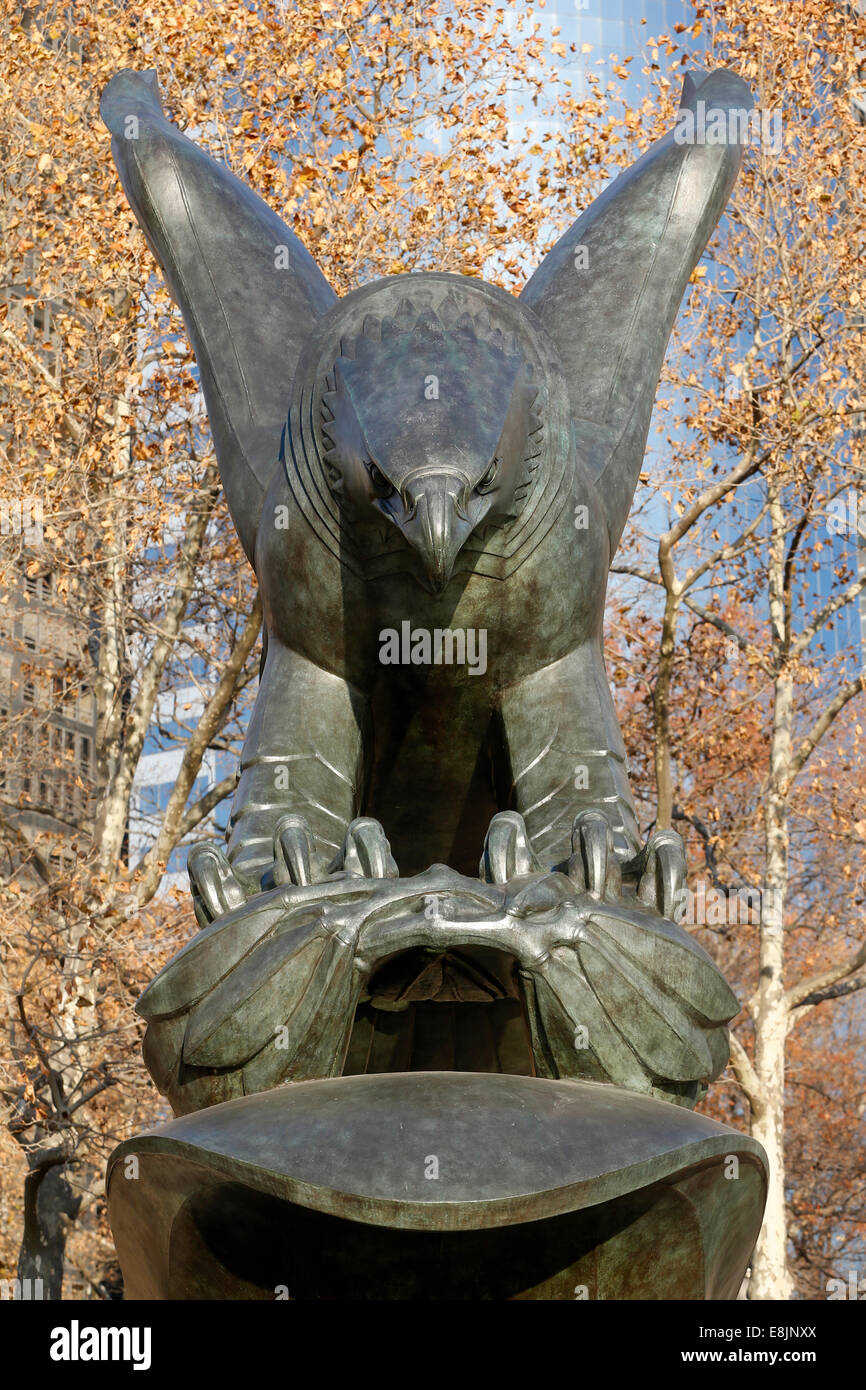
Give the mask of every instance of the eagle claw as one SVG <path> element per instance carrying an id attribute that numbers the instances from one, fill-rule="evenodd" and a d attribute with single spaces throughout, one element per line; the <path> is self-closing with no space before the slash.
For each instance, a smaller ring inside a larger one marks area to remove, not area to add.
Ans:
<path id="1" fill-rule="evenodd" d="M 613 901 L 621 895 L 622 878 L 619 861 L 614 852 L 613 832 L 609 821 L 601 811 L 589 810 L 579 813 L 575 818 L 572 831 L 572 854 L 567 862 L 566 873 L 575 886 L 597 900 Z"/>
<path id="2" fill-rule="evenodd" d="M 505 883 L 510 879 L 542 871 L 543 867 L 533 851 L 523 817 L 515 811 L 504 811 L 493 816 L 488 827 L 479 868 L 479 876 L 482 881 L 491 884 Z"/>
<path id="3" fill-rule="evenodd" d="M 622 867 L 623 875 L 636 883 L 637 898 L 644 904 L 655 909 L 665 919 L 678 921 L 686 887 L 686 863 L 684 841 L 674 829 L 663 829 L 653 833 L 641 851 Z"/>
<path id="4" fill-rule="evenodd" d="M 566 875 L 578 893 L 585 893 L 599 902 L 614 903 L 631 894 L 665 919 L 676 921 L 686 883 L 686 866 L 684 844 L 678 833 L 671 829 L 655 831 L 636 855 L 624 863 L 616 854 L 613 831 L 607 816 L 600 810 L 589 809 L 580 812 L 574 819 L 571 839 L 572 853 L 566 860 L 552 866 L 553 871 Z M 512 879 L 546 871 L 532 846 L 523 817 L 514 810 L 497 813 L 490 821 L 479 868 L 479 877 L 487 884 L 502 884 Z"/>
<path id="5" fill-rule="evenodd" d="M 316 851 L 314 835 L 306 819 L 295 812 L 280 817 L 274 832 L 272 865 L 254 882 L 242 876 L 221 847 L 210 842 L 201 842 L 190 847 L 187 865 L 196 917 L 201 929 L 273 886 L 303 887 L 328 880 L 355 877 L 373 880 L 398 878 L 399 871 L 390 851 L 390 846 L 380 822 L 368 817 L 357 818 L 349 824 L 341 849 L 330 864 Z"/>
<path id="6" fill-rule="evenodd" d="M 376 819 L 361 816 L 350 823 L 340 852 L 329 867 L 329 876 L 346 876 L 370 879 L 393 879 L 399 876 L 398 867 L 390 852 L 390 845 L 383 828 Z"/>

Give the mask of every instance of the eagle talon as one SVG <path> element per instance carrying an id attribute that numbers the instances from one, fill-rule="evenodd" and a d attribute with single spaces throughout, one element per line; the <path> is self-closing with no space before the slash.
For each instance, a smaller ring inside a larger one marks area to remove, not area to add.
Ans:
<path id="1" fill-rule="evenodd" d="M 188 854 L 187 865 L 196 919 L 201 928 L 243 904 L 247 898 L 246 890 L 235 874 L 223 850 L 210 842 L 202 842 L 192 846 Z"/>
<path id="2" fill-rule="evenodd" d="M 278 822 L 274 835 L 274 855 L 273 878 L 276 885 L 291 884 L 297 886 L 305 886 L 323 877 L 314 848 L 313 834 L 305 818 L 297 814 L 286 814 Z"/>
<path id="3" fill-rule="evenodd" d="M 686 864 L 684 843 L 681 836 L 673 829 L 665 829 L 653 833 L 639 854 L 623 866 L 623 873 L 636 883 L 637 897 L 644 904 L 655 909 L 665 919 L 676 921 L 678 912 L 686 886 Z"/>
<path id="4" fill-rule="evenodd" d="M 493 816 L 488 827 L 479 868 L 479 876 L 485 883 L 502 884 L 512 878 L 543 871 L 543 866 L 536 857 L 522 816 L 515 811 L 504 811 Z"/>
<path id="5" fill-rule="evenodd" d="M 393 879 L 399 876 L 398 867 L 390 852 L 390 845 L 383 828 L 377 820 L 367 817 L 359 817 L 349 824 L 341 851 L 329 867 L 329 876 L 339 876 L 360 877 L 370 879 Z"/>
<path id="6" fill-rule="evenodd" d="M 599 901 L 617 899 L 621 893 L 621 874 L 620 865 L 614 851 L 613 831 L 607 818 L 601 811 L 587 810 L 575 816 L 572 833 L 572 854 L 567 863 L 566 872 L 573 883 L 580 889 Z"/>

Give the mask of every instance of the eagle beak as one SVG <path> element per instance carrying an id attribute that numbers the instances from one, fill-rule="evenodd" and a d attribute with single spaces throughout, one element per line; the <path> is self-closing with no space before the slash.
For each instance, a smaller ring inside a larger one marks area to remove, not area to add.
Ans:
<path id="1" fill-rule="evenodd" d="M 443 591 L 450 579 L 459 552 L 474 527 L 463 510 L 464 479 L 442 474 L 426 476 L 415 485 L 406 486 L 404 493 L 408 514 L 401 528 L 409 544 L 419 553 L 433 591 L 438 594 Z"/>

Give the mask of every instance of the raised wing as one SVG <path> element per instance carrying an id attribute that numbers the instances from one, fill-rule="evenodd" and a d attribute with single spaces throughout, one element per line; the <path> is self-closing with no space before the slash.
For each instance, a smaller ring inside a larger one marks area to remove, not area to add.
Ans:
<path id="1" fill-rule="evenodd" d="M 101 114 L 112 135 L 112 151 L 127 197 L 183 316 L 195 353 L 228 505 L 240 538 L 251 563 L 264 493 L 278 459 L 281 433 L 287 414 L 293 373 L 302 345 L 315 321 L 336 302 L 336 296 L 301 241 L 253 191 L 183 135 L 166 119 L 161 106 L 156 73 L 121 70 L 102 93 Z"/>
<path id="2" fill-rule="evenodd" d="M 735 73 L 722 69 L 709 74 L 699 71 L 685 76 L 679 123 L 605 189 L 553 248 L 526 285 L 520 297 L 542 320 L 555 341 L 566 368 L 579 439 L 604 476 L 600 491 L 607 509 L 612 548 L 616 547 L 629 512 L 640 469 L 658 381 L 669 337 L 687 282 L 727 202 L 741 162 L 742 146 L 735 137 L 754 105 L 748 86 Z M 721 131 L 727 136 L 722 143 L 708 143 L 716 139 Z"/>

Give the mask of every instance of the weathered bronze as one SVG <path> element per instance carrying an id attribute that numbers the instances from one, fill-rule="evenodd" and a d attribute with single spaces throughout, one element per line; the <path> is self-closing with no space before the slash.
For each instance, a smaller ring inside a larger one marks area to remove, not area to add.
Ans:
<path id="1" fill-rule="evenodd" d="M 765 1169 L 757 1143 L 689 1110 L 595 1083 L 539 1080 L 530 1077 L 442 1072 L 360 1076 L 305 1082 L 197 1112 L 123 1145 L 113 1154 L 109 1174 L 113 1230 L 130 1298 L 415 1298 L 428 1299 L 733 1298 L 756 1237 L 765 1196 Z M 129 1158 L 138 1161 L 134 1182 L 123 1176 Z"/>
<path id="2" fill-rule="evenodd" d="M 738 1233 L 709 1256 L 644 1296 L 732 1297 L 746 1264 L 764 1202 L 759 1148 L 716 1126 L 751 1177 L 726 1183 L 681 1113 L 725 1067 L 736 1000 L 710 958 L 674 920 L 685 898 L 685 856 L 679 836 L 666 829 L 641 842 L 601 646 L 606 580 L 637 484 L 661 362 L 684 289 L 726 201 L 740 162 L 739 144 L 679 144 L 671 132 L 614 182 L 549 253 L 520 296 L 447 272 L 391 276 L 338 299 L 299 240 L 249 189 L 182 135 L 162 115 L 154 74 L 121 73 L 107 87 L 102 106 L 125 191 L 188 324 L 230 511 L 263 593 L 266 652 L 225 851 L 211 843 L 193 848 L 188 862 L 200 931 L 141 998 L 147 1066 L 178 1114 L 219 1106 L 134 1143 L 150 1177 L 133 1193 L 111 1168 L 111 1216 L 130 1288 L 176 1298 L 229 1287 L 235 1297 L 260 1297 L 279 1261 L 210 1242 L 222 1205 L 243 1206 L 308 1250 L 361 1242 L 394 1296 L 440 1297 L 412 1261 L 427 1261 L 431 1231 L 464 1230 L 442 1185 L 413 1226 L 368 1203 L 362 1170 L 317 1175 L 319 1122 L 355 1132 L 370 1172 L 391 1162 L 389 1104 L 421 1117 L 459 1130 L 466 1152 L 492 1144 L 497 1115 L 537 1114 L 537 1174 L 527 1152 L 499 1215 L 467 1224 L 501 1229 L 498 1240 L 467 1245 L 481 1265 L 459 1296 L 565 1297 L 581 1260 L 595 1259 L 592 1297 L 623 1297 L 627 1239 L 603 1234 L 602 1209 L 625 1201 L 636 1231 L 672 1232 L 674 1192 L 701 1188 L 695 1250 L 729 1213 Z M 670 1134 L 663 1174 L 652 1143 L 615 1193 L 600 1177 L 617 1161 L 615 1127 L 625 1120 Z M 683 105 L 750 110 L 749 89 L 731 72 L 686 77 Z M 127 1232 L 145 1222 L 149 1202 L 160 1216 L 152 1268 L 133 1258 Z M 346 1252 L 306 1281 L 293 1275 L 294 1296 L 334 1297 Z M 517 1283 L 498 1280 L 499 1240 L 528 1252 Z M 486 1210 L 484 1176 L 472 1166 L 461 1202 Z M 574 1116 L 601 1105 L 607 1119 L 590 1143 Z M 545 1150 L 568 1146 L 563 1172 L 545 1186 Z M 381 1233 L 406 1224 L 426 1234 L 395 1242 Z M 387 1201 L 407 1202 L 391 1164 Z M 248 1098 L 285 1082 L 305 1083 L 269 1098 Z"/>
<path id="3" fill-rule="evenodd" d="M 306 1080 L 349 1072 L 417 1069 L 424 1040 L 418 1006 L 436 1002 L 426 1028 L 449 1024 L 447 1035 L 434 1040 L 433 1062 L 451 1068 L 595 1079 L 693 1104 L 700 1082 L 724 1068 L 729 1050 L 725 1023 L 737 1009 L 736 999 L 706 953 L 682 929 L 639 903 L 585 890 L 576 871 L 511 877 L 505 884 L 484 884 L 439 865 L 411 879 L 374 880 L 348 875 L 326 883 L 271 889 L 207 927 L 158 975 L 137 1006 L 149 1023 L 144 1055 L 155 1081 L 178 1113 L 294 1080 Z"/>

